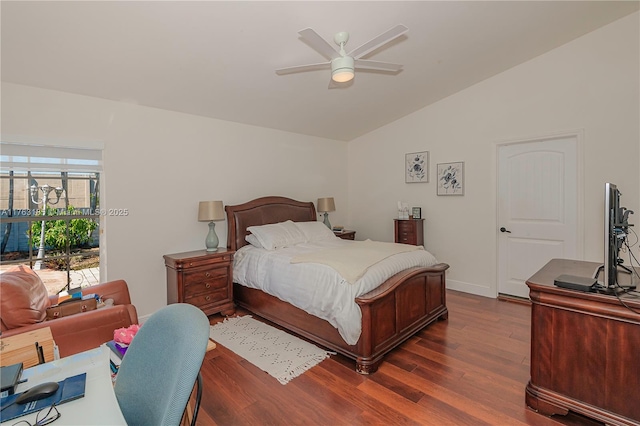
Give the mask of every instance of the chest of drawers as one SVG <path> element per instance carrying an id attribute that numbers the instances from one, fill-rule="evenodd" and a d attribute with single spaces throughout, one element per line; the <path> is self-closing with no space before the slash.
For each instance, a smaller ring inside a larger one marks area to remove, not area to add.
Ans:
<path id="1" fill-rule="evenodd" d="M 416 245 L 424 245 L 424 219 L 394 219 L 394 228 L 395 242 L 398 243 Z"/>
<path id="2" fill-rule="evenodd" d="M 164 256 L 167 275 L 167 303 L 188 303 L 200 308 L 207 316 L 219 312 L 226 316 L 234 313 L 235 309 L 233 301 L 232 270 L 232 264 L 234 252 L 220 247 L 217 252 L 208 252 L 204 250 L 173 254 Z"/>

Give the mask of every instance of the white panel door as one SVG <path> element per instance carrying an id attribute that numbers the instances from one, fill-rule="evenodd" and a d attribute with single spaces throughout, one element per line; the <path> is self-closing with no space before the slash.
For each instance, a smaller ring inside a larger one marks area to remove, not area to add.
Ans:
<path id="1" fill-rule="evenodd" d="M 576 258 L 577 252 L 577 137 L 564 137 L 554 139 L 498 146 L 498 283 L 498 293 L 528 298 L 529 291 L 525 281 L 552 258 Z"/>

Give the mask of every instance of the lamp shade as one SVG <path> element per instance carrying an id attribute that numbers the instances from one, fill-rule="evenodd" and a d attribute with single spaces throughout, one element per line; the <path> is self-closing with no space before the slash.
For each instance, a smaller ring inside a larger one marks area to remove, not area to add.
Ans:
<path id="1" fill-rule="evenodd" d="M 335 204 L 334 199 L 333 197 L 330 197 L 326 198 L 318 198 L 317 203 L 317 210 L 320 212 L 331 212 L 335 211 Z"/>
<path id="2" fill-rule="evenodd" d="M 198 221 L 207 221 L 205 222 L 224 220 L 225 217 L 223 205 L 222 201 L 201 201 L 199 204 Z"/>

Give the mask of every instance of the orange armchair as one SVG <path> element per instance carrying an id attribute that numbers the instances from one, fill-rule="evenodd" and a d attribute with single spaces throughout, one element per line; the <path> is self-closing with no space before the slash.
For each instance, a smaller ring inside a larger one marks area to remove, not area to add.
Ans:
<path id="1" fill-rule="evenodd" d="M 98 294 L 103 300 L 113 299 L 113 306 L 102 308 L 52 320 L 46 321 L 46 308 L 57 303 L 58 296 L 48 296 L 44 285 L 36 273 L 27 267 L 21 266 L 0 274 L 0 324 L 3 338 L 45 327 L 49 327 L 61 357 L 63 357 L 94 348 L 112 339 L 114 330 L 138 323 L 136 307 L 131 302 L 127 284 L 124 280 L 111 281 L 82 289 L 82 294 Z"/>

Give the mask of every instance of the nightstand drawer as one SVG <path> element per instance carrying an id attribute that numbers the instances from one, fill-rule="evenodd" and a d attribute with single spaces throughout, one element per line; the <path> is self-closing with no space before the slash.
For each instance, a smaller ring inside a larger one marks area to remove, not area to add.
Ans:
<path id="1" fill-rule="evenodd" d="M 184 294 L 185 300 L 196 295 L 205 294 L 210 294 L 215 291 L 222 288 L 226 289 L 227 285 L 227 276 L 219 276 L 219 277 L 202 281 L 191 281 L 188 276 L 185 282 Z"/>
<path id="2" fill-rule="evenodd" d="M 195 259 L 184 263 L 183 268 L 195 268 L 203 266 L 210 266 L 217 263 L 226 263 L 230 262 L 232 258 L 231 254 L 225 255 L 209 259 Z"/>
<path id="3" fill-rule="evenodd" d="M 214 268 L 208 267 L 204 267 L 193 270 L 186 270 L 184 276 L 184 282 L 185 286 L 196 286 L 202 284 L 208 283 L 212 286 L 217 287 L 224 285 L 229 271 L 227 267 Z M 214 282 L 222 282 L 223 284 L 214 285 Z"/>
<path id="4" fill-rule="evenodd" d="M 198 307 L 202 309 L 203 308 L 216 302 L 222 301 L 228 298 L 228 292 L 226 287 L 211 292 L 194 296 L 188 295 L 190 294 L 185 294 L 184 302 L 191 304 Z"/>

